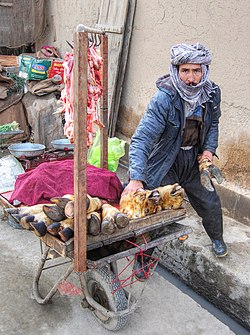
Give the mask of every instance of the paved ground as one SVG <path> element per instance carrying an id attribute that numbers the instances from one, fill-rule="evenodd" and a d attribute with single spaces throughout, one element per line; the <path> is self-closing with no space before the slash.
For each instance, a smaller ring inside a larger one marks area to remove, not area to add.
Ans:
<path id="1" fill-rule="evenodd" d="M 249 257 L 250 249 L 250 197 L 249 192 L 237 189 L 225 183 L 224 187 L 218 187 L 218 191 L 221 199 L 224 216 L 224 238 L 228 246 L 229 253 L 227 257 L 220 259 L 216 258 L 212 251 L 211 242 L 204 230 L 201 219 L 187 202 L 184 204 L 187 210 L 187 217 L 181 222 L 191 227 L 193 231 L 190 235 L 189 239 L 182 245 L 177 240 L 170 243 L 166 247 L 160 264 L 183 280 L 188 285 L 216 306 L 235 319 L 250 331 L 250 261 Z M 127 179 L 127 169 L 120 166 L 118 170 L 118 174 L 122 181 Z"/>
<path id="2" fill-rule="evenodd" d="M 40 246 L 38 238 L 32 233 L 27 231 L 14 229 L 8 225 L 6 221 L 0 220 L 1 233 L 0 238 L 0 264 L 1 268 L 0 277 L 0 292 L 1 296 L 0 303 L 0 334 L 51 335 L 86 334 L 109 334 L 104 328 L 98 324 L 89 310 L 83 310 L 80 306 L 80 296 L 61 296 L 57 294 L 53 299 L 52 304 L 41 306 L 31 298 L 32 281 L 40 258 Z M 130 315 L 127 325 L 119 334 L 148 334 L 159 335 L 163 334 L 180 335 L 216 335 L 245 334 L 245 332 L 233 332 L 224 324 L 217 319 L 199 304 L 157 273 L 153 277 L 145 287 L 141 283 L 134 284 L 130 290 L 137 297 L 139 302 L 138 307 L 134 314 Z M 224 262 L 229 272 L 232 263 L 234 268 L 247 278 L 248 269 L 244 270 L 244 266 L 247 262 L 244 243 L 250 238 L 244 226 L 237 227 L 236 223 L 230 220 L 226 225 L 226 239 L 230 246 L 230 257 Z M 206 235 L 202 232 L 199 220 L 192 218 L 186 223 L 190 223 L 195 233 L 188 239 L 187 246 L 193 245 L 198 255 L 202 255 L 206 258 L 212 259 L 212 253 Z M 64 266 L 44 271 L 42 283 L 45 287 L 51 287 L 55 282 L 61 272 L 65 270 Z M 126 172 L 122 171 L 119 175 L 121 179 L 126 180 Z M 237 257 L 244 255 L 245 262 L 237 262 Z M 72 276 L 74 283 L 77 276 Z M 199 262 L 195 262 L 200 270 Z M 119 266 L 124 267 L 123 263 Z"/>
<path id="3" fill-rule="evenodd" d="M 1 296 L 0 303 L 0 333 L 6 335 L 18 334 L 33 335 L 68 335 L 74 333 L 74 335 L 83 334 L 106 334 L 110 333 L 97 323 L 90 311 L 80 308 L 80 296 L 64 296 L 56 295 L 51 304 L 43 306 L 31 299 L 31 291 L 33 278 L 40 256 L 40 246 L 38 238 L 32 233 L 28 231 L 13 229 L 4 221 L 0 221 L 1 232 L 0 237 L 0 265 L 1 269 L 0 276 L 0 292 Z M 216 334 L 225 335 L 236 334 L 189 297 L 159 275 L 156 272 L 144 289 L 142 296 L 140 294 L 143 284 L 139 283 L 132 286 L 132 293 L 139 298 L 139 308 L 130 316 L 126 327 L 119 334 L 127 335 L 140 334 L 161 335 L 165 334 L 178 335 L 211 335 Z M 59 269 L 50 274 L 48 269 L 44 274 L 44 285 L 51 285 L 58 274 Z"/>

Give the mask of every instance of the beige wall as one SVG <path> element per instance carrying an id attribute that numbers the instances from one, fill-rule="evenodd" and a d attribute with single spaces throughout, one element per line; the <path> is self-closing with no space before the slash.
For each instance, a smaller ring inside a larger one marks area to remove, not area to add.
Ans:
<path id="1" fill-rule="evenodd" d="M 250 55 L 250 47 L 248 41 L 250 30 L 250 0 L 219 0 L 215 1 L 203 0 L 183 0 L 179 1 L 173 0 L 163 1 L 137 0 L 137 4 L 126 78 L 122 98 L 120 112 L 118 117 L 117 132 L 129 139 L 134 131 L 135 127 L 144 111 L 151 96 L 155 91 L 155 82 L 158 77 L 168 72 L 169 64 L 169 50 L 172 45 L 178 43 L 194 43 L 198 41 L 208 46 L 212 52 L 213 60 L 210 69 L 210 78 L 220 86 L 222 91 L 222 116 L 220 122 L 220 133 L 218 154 L 220 158 L 219 164 L 227 180 L 250 189 L 250 150 L 249 146 L 250 138 L 250 73 L 249 69 Z"/>
<path id="2" fill-rule="evenodd" d="M 250 87 L 249 72 L 250 56 L 250 47 L 248 41 L 250 30 L 250 1 L 246 0 L 167 0 L 137 0 L 137 4 L 128 62 L 117 127 L 117 134 L 129 141 L 132 134 L 142 115 L 151 96 L 155 91 L 155 82 L 158 77 L 168 72 L 169 64 L 169 50 L 172 45 L 181 42 L 190 43 L 201 42 L 212 50 L 213 60 L 211 67 L 210 78 L 221 86 L 222 93 L 222 115 L 220 123 L 220 134 L 218 154 L 220 158 L 219 164 L 227 180 L 245 188 L 250 189 L 249 159 L 250 155 L 249 143 L 250 139 L 250 101 L 249 97 Z M 48 22 L 49 26 L 45 37 L 41 43 L 52 43 L 57 46 L 63 54 L 68 48 L 65 40 L 72 41 L 73 28 L 79 23 L 90 25 L 97 22 L 101 0 L 46 0 Z"/>
<path id="3" fill-rule="evenodd" d="M 95 24 L 97 22 L 101 4 L 101 0 L 45 0 L 46 10 L 47 27 L 44 34 L 43 38 L 39 41 L 38 46 L 45 45 L 53 45 L 59 48 L 62 55 L 64 55 L 66 51 L 71 51 L 71 50 L 66 41 L 72 42 L 73 38 L 73 34 L 74 30 L 78 24 L 82 23 L 87 26 Z"/>

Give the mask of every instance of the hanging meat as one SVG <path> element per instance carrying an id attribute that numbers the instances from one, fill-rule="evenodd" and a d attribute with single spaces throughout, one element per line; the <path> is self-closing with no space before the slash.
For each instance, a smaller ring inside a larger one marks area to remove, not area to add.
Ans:
<path id="1" fill-rule="evenodd" d="M 99 52 L 96 47 L 93 45 L 88 48 L 88 87 L 87 110 L 87 143 L 88 147 L 92 145 L 95 134 L 94 124 L 98 125 L 99 127 L 103 127 L 103 125 L 100 121 L 98 113 L 98 101 L 101 95 L 103 90 L 102 83 L 102 72 L 103 58 L 99 54 Z M 65 122 L 64 127 L 64 133 L 72 144 L 74 141 L 74 113 L 73 90 L 73 78 L 74 58 L 73 53 L 66 52 L 63 64 L 64 68 L 65 87 L 61 93 L 61 97 L 59 103 L 59 111 L 64 113 Z"/>

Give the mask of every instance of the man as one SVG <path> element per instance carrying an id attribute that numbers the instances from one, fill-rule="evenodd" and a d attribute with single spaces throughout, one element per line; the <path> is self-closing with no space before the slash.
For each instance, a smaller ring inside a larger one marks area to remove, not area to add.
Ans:
<path id="1" fill-rule="evenodd" d="M 218 128 L 220 113 L 220 89 L 216 84 L 209 80 L 209 66 L 211 62 L 211 54 L 205 46 L 198 43 L 194 45 L 178 44 L 171 48 L 171 54 L 170 75 L 162 76 L 156 83 L 158 90 L 152 98 L 131 140 L 129 156 L 130 160 L 130 181 L 123 193 L 132 192 L 139 188 L 153 189 L 157 187 L 178 182 L 184 188 L 191 205 L 202 219 L 203 225 L 212 242 L 213 251 L 217 257 L 223 257 L 227 255 L 227 247 L 223 239 L 223 232 L 222 213 L 220 201 L 211 181 L 206 179 L 212 176 L 213 170 L 216 177 L 220 175 L 212 163 L 218 144 Z M 137 263 L 141 261 L 138 257 Z"/>

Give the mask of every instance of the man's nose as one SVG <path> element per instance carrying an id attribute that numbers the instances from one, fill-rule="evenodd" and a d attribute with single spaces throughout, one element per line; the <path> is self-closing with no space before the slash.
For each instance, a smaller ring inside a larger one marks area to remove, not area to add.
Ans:
<path id="1" fill-rule="evenodd" d="M 189 74 L 187 79 L 189 83 L 193 83 L 195 80 L 194 74 L 192 72 L 190 73 Z"/>

